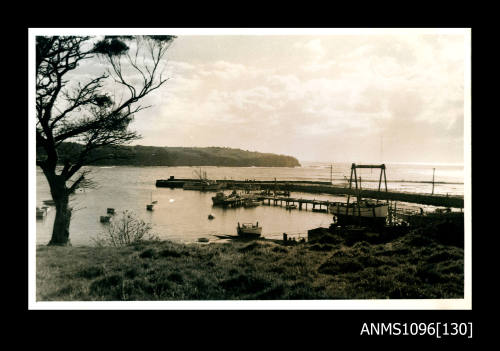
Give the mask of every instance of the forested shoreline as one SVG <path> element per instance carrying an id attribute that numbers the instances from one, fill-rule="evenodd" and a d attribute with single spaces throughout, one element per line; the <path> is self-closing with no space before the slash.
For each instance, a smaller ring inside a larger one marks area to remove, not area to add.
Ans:
<path id="1" fill-rule="evenodd" d="M 105 147 L 92 151 L 88 158 L 86 164 L 109 166 L 114 165 L 157 166 L 199 166 L 258 167 L 299 167 L 301 166 L 298 160 L 292 156 L 280 155 L 269 153 L 262 153 L 224 147 L 167 147 L 145 146 L 138 145 L 134 146 Z M 63 164 L 65 158 L 71 158 L 79 154 L 84 146 L 77 143 L 63 143 L 58 147 L 59 161 Z M 37 150 L 37 158 L 44 158 L 43 149 Z"/>

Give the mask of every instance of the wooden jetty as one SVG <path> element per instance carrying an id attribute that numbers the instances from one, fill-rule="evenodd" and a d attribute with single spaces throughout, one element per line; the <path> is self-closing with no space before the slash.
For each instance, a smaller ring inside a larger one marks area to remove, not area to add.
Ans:
<path id="1" fill-rule="evenodd" d="M 267 181 L 217 180 L 217 183 L 223 183 L 223 189 L 246 189 L 251 188 L 272 191 L 278 187 L 279 191 L 285 190 L 291 192 L 317 193 L 337 195 L 351 195 L 374 199 L 414 203 L 426 205 L 438 206 L 456 208 L 464 208 L 464 200 L 463 196 L 453 196 L 390 191 L 378 191 L 378 189 L 351 189 L 341 186 L 332 185 L 328 182 L 312 181 L 277 181 L 273 180 Z M 190 181 L 187 179 L 173 179 L 172 176 L 170 180 L 156 180 L 156 187 L 182 187 L 185 181 Z"/>
<path id="2" fill-rule="evenodd" d="M 298 210 L 308 210 L 308 206 L 312 211 L 317 212 L 328 212 L 329 206 L 335 204 L 336 202 L 329 201 L 325 200 L 305 199 L 301 198 L 283 197 L 267 196 L 261 196 L 263 203 L 268 205 L 281 206 L 290 207 L 291 204 L 297 206 Z"/>

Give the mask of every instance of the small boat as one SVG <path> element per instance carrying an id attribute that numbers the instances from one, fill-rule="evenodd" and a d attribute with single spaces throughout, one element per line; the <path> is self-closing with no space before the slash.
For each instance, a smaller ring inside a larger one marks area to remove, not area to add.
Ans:
<path id="1" fill-rule="evenodd" d="M 245 201 L 243 205 L 245 207 L 255 207 L 260 205 L 261 203 L 260 201 L 253 199 L 249 199 Z"/>
<path id="2" fill-rule="evenodd" d="M 220 192 L 217 192 L 216 196 L 212 197 L 212 201 L 214 206 L 221 205 L 225 205 L 232 202 L 241 200 L 241 196 L 235 191 L 234 191 L 229 195 L 225 195 L 223 191 L 218 191 Z"/>
<path id="3" fill-rule="evenodd" d="M 154 205 L 152 204 L 148 204 L 147 203 L 146 208 L 148 211 L 153 211 L 153 209 Z"/>
<path id="4" fill-rule="evenodd" d="M 228 197 L 224 195 L 224 192 L 217 192 L 216 196 L 212 197 L 212 198 L 213 205 L 222 205 L 227 198 Z"/>
<path id="5" fill-rule="evenodd" d="M 290 195 L 290 191 L 275 191 L 274 194 L 274 196 L 280 196 L 289 197 Z"/>
<path id="6" fill-rule="evenodd" d="M 200 238 L 199 237 L 198 242 L 209 242 L 209 239 L 207 238 Z"/>
<path id="7" fill-rule="evenodd" d="M 115 209 L 113 208 L 107 208 L 107 214 L 112 215 L 116 214 L 115 213 Z"/>
<path id="8" fill-rule="evenodd" d="M 209 220 L 211 220 L 215 218 L 212 214 L 209 214 L 208 217 Z"/>
<path id="9" fill-rule="evenodd" d="M 109 216 L 100 216 L 100 222 L 103 223 L 109 223 L 111 218 L 111 216 L 107 215 Z"/>
<path id="10" fill-rule="evenodd" d="M 284 207 L 289 210 L 294 209 L 298 208 L 297 207 L 297 205 L 293 204 L 289 204 Z"/>
<path id="11" fill-rule="evenodd" d="M 43 219 L 45 216 L 47 212 L 47 208 L 46 207 L 42 207 L 42 208 L 37 207 L 36 210 L 36 218 L 39 219 Z"/>
<path id="12" fill-rule="evenodd" d="M 151 204 L 155 204 L 159 201 L 155 200 L 153 202 L 152 197 L 152 191 L 151 193 Z"/>
<path id="13" fill-rule="evenodd" d="M 241 227 L 239 221 L 238 224 L 237 229 L 237 233 L 239 236 L 246 237 L 251 237 L 255 238 L 260 237 L 262 231 L 262 227 L 259 227 L 258 222 L 254 225 L 253 223 L 243 223 L 242 222 Z"/>

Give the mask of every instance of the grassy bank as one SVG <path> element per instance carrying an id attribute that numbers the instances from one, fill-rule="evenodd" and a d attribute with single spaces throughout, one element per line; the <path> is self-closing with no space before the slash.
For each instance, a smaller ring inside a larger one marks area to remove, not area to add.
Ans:
<path id="1" fill-rule="evenodd" d="M 416 230 L 396 238 L 372 241 L 367 237 L 354 242 L 339 235 L 329 235 L 318 241 L 285 245 L 279 242 L 264 240 L 246 242 L 236 241 L 228 243 L 182 244 L 166 241 L 135 244 L 119 248 L 95 247 L 59 247 L 37 246 L 36 296 L 38 301 L 57 300 L 85 301 L 90 300 L 155 300 L 310 299 L 463 298 L 463 248 L 443 243 L 438 236 Z"/>

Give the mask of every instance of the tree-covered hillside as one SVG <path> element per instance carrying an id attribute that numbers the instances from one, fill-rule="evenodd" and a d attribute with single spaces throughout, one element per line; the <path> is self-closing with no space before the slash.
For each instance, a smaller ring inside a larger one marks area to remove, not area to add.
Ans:
<path id="1" fill-rule="evenodd" d="M 301 166 L 296 158 L 290 156 L 267 153 L 261 153 L 223 147 L 165 147 L 143 146 L 121 146 L 116 148 L 103 148 L 98 150 L 94 150 L 90 158 L 88 158 L 96 161 L 86 163 L 96 165 L 124 165 L 147 166 L 219 166 L 242 167 L 254 166 L 259 167 L 290 167 Z M 78 154 L 83 146 L 76 143 L 64 143 L 59 146 L 58 152 L 60 156 L 61 163 L 64 163 L 64 158 L 70 158 Z M 42 150 L 37 150 L 37 158 L 43 158 Z"/>

